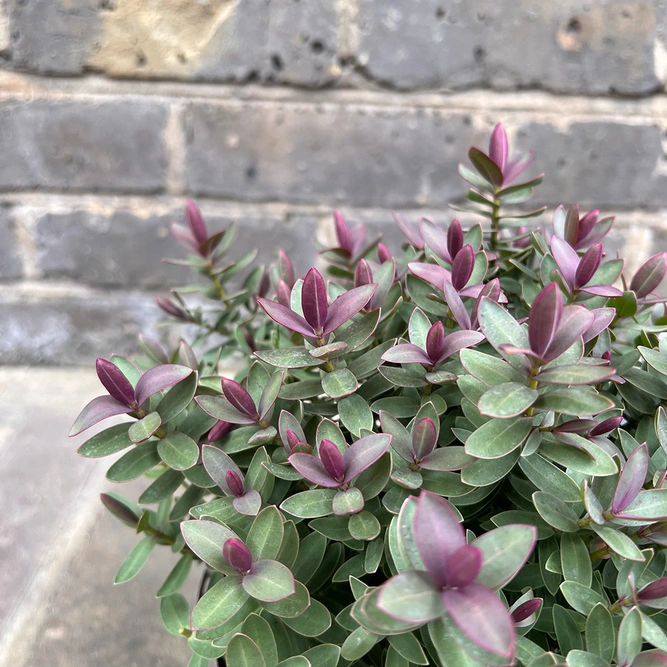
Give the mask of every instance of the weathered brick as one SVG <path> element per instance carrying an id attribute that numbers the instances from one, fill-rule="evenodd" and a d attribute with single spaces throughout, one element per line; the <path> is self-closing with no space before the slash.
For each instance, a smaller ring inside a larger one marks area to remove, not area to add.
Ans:
<path id="1" fill-rule="evenodd" d="M 97 295 L 87 297 L 63 296 L 48 294 L 37 296 L 9 294 L 3 292 L 0 296 L 0 362 L 7 364 L 41 364 L 52 365 L 75 364 L 90 364 L 100 355 L 115 353 L 124 354 L 135 354 L 137 349 L 137 337 L 140 332 L 158 338 L 167 334 L 164 330 L 157 332 L 156 323 L 164 317 L 149 295 Z"/>
<path id="2" fill-rule="evenodd" d="M 502 89 L 533 88 L 590 94 L 622 93 L 639 95 L 655 91 L 661 84 L 655 73 L 654 46 L 665 11 L 658 0 L 618 2 L 614 0 L 543 2 L 520 0 L 516 2 L 440 0 L 359 0 L 359 60 L 370 77 L 402 89 L 485 86 Z"/>
<path id="3" fill-rule="evenodd" d="M 387 207 L 434 204 L 443 204 L 463 190 L 455 168 L 475 136 L 470 117 L 464 113 L 453 113 L 430 109 L 418 110 L 356 106 L 246 103 L 234 105 L 191 104 L 186 113 L 187 152 L 185 172 L 188 190 L 194 193 L 248 200 L 305 202 L 329 205 L 379 205 Z"/>
<path id="4" fill-rule="evenodd" d="M 139 0 L 21 0 L 10 0 L 12 4 L 11 23 L 13 35 L 12 66 L 41 73 L 80 74 L 88 70 L 101 71 L 111 76 L 146 78 L 173 78 L 191 80 L 278 82 L 317 87 L 329 83 L 338 77 L 340 70 L 337 63 L 338 33 L 335 5 L 327 0 L 309 0 L 306 4 L 295 0 L 209 0 L 198 2 L 187 0 L 163 0 L 157 3 Z"/>
<path id="5" fill-rule="evenodd" d="M 0 280 L 10 280 L 20 278 L 22 274 L 22 265 L 19 248 L 17 244 L 9 209 L 5 208 L 0 208 Z"/>
<path id="6" fill-rule="evenodd" d="M 93 104 L 68 101 L 3 102 L 0 107 L 0 188 L 7 189 L 27 188 L 122 192 L 156 193 L 164 188 L 167 159 L 162 136 L 167 120 L 167 109 L 153 100 L 127 99 Z"/>
<path id="7" fill-rule="evenodd" d="M 519 127 L 516 133 L 518 146 L 536 150 L 535 170 L 546 172 L 545 180 L 536 191 L 536 202 L 552 205 L 578 203 L 591 207 L 641 208 L 664 205 L 667 201 L 667 172 L 662 168 L 665 158 L 661 143 L 661 129 L 655 125 L 645 125 L 619 121 L 572 122 L 564 131 L 551 124 L 534 122 Z"/>

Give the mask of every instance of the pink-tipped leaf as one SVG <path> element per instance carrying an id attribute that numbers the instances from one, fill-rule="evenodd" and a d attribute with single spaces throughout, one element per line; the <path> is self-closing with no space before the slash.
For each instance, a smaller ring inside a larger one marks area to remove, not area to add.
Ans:
<path id="1" fill-rule="evenodd" d="M 554 360 L 566 351 L 586 332 L 593 322 L 595 318 L 592 312 L 581 306 L 567 306 L 562 310 L 562 315 L 558 329 L 543 358 L 547 361 Z"/>
<path id="2" fill-rule="evenodd" d="M 111 396 L 101 396 L 94 399 L 87 404 L 77 418 L 70 431 L 69 436 L 72 437 L 82 432 L 107 418 L 118 415 L 130 413 L 132 409 Z"/>
<path id="3" fill-rule="evenodd" d="M 186 204 L 186 220 L 191 231 L 198 244 L 204 243 L 207 239 L 208 233 L 202 215 L 200 211 L 193 201 L 188 200 Z"/>
<path id="4" fill-rule="evenodd" d="M 445 281 L 444 286 L 445 299 L 451 311 L 454 318 L 461 329 L 471 329 L 472 327 L 470 315 L 468 313 L 458 293 L 450 282 Z"/>
<path id="5" fill-rule="evenodd" d="M 549 283 L 537 296 L 534 300 L 531 308 L 529 320 L 529 340 L 532 351 L 540 357 L 544 356 L 558 330 L 563 310 L 562 296 L 556 283 Z"/>
<path id="6" fill-rule="evenodd" d="M 414 344 L 400 344 L 391 348 L 384 353 L 381 358 L 384 361 L 401 364 L 418 363 L 429 366 L 433 364 L 426 352 Z"/>
<path id="7" fill-rule="evenodd" d="M 489 156 L 498 166 L 503 173 L 507 165 L 508 149 L 508 140 L 506 132 L 502 124 L 498 123 L 495 127 L 491 135 L 489 145 Z"/>
<path id="8" fill-rule="evenodd" d="M 340 295 L 330 306 L 324 327 L 323 335 L 328 335 L 344 324 L 365 307 L 370 300 L 377 289 L 377 285 L 373 283 L 355 288 Z"/>
<path id="9" fill-rule="evenodd" d="M 463 247 L 464 241 L 464 234 L 460 223 L 458 219 L 454 219 L 447 229 L 447 248 L 451 259 L 453 260 L 458 254 Z"/>
<path id="10" fill-rule="evenodd" d="M 259 417 L 254 401 L 246 389 L 238 383 L 228 378 L 222 378 L 221 382 L 223 395 L 231 405 L 243 414 L 250 418 L 254 419 Z"/>
<path id="11" fill-rule="evenodd" d="M 426 337 L 426 352 L 432 364 L 434 364 L 438 361 L 444 350 L 444 343 L 445 339 L 444 326 L 442 322 L 438 321 L 429 328 Z"/>
<path id="12" fill-rule="evenodd" d="M 177 384 L 189 376 L 193 373 L 193 369 L 185 366 L 173 364 L 165 364 L 151 369 L 142 375 L 138 381 L 135 389 L 136 403 L 140 406 L 153 395 Z"/>
<path id="13" fill-rule="evenodd" d="M 204 467 L 211 478 L 227 495 L 235 495 L 229 487 L 227 473 L 231 471 L 243 484 L 243 475 L 236 463 L 232 460 L 230 456 L 217 447 L 205 444 L 202 448 L 202 460 Z"/>
<path id="14" fill-rule="evenodd" d="M 301 334 L 307 337 L 316 337 L 314 330 L 306 320 L 301 316 L 293 311 L 288 307 L 279 303 L 262 298 L 258 298 L 257 302 L 262 307 L 269 317 L 277 323 L 291 330 Z"/>
<path id="15" fill-rule="evenodd" d="M 667 252 L 660 252 L 647 259 L 633 277 L 630 286 L 630 290 L 634 291 L 639 299 L 647 296 L 659 286 L 667 272 Z"/>
<path id="16" fill-rule="evenodd" d="M 419 250 L 423 250 L 424 246 L 424 243 L 419 231 L 418 225 L 408 222 L 402 214 L 394 210 L 392 214 L 396 224 L 412 245 Z"/>
<path id="17" fill-rule="evenodd" d="M 425 218 L 421 218 L 419 225 L 419 229 L 425 243 L 428 247 L 438 258 L 451 263 L 452 257 L 449 252 L 448 245 L 448 235 L 446 234 L 432 222 Z"/>
<path id="18" fill-rule="evenodd" d="M 463 349 L 474 346 L 484 340 L 484 335 L 479 332 L 470 330 L 454 331 L 445 337 L 443 346 L 443 350 L 437 362 L 439 364 L 449 357 Z"/>
<path id="19" fill-rule="evenodd" d="M 343 455 L 343 462 L 345 470 L 344 477 L 344 482 L 348 483 L 363 472 L 372 465 L 389 449 L 392 437 L 386 434 L 373 434 L 364 437 L 354 443 L 347 449 Z"/>
<path id="20" fill-rule="evenodd" d="M 331 476 L 320 459 L 310 454 L 302 453 L 296 453 L 289 456 L 289 461 L 293 468 L 306 479 L 312 483 L 325 488 L 336 488 L 342 483 Z"/>
<path id="21" fill-rule="evenodd" d="M 647 474 L 649 462 L 649 454 L 647 444 L 643 443 L 630 455 L 621 472 L 614 494 L 611 508 L 614 513 L 622 512 L 633 502 L 643 487 Z"/>
<path id="22" fill-rule="evenodd" d="M 565 241 L 554 235 L 551 241 L 551 248 L 553 257 L 557 264 L 563 277 L 570 288 L 573 289 L 576 281 L 575 278 L 576 272 L 579 265 L 580 259 L 575 250 Z"/>

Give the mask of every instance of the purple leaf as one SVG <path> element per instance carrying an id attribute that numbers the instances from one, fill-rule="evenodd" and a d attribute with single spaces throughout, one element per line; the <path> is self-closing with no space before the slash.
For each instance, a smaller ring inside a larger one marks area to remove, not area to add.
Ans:
<path id="1" fill-rule="evenodd" d="M 295 282 L 295 275 L 292 263 L 288 256 L 283 250 L 279 250 L 278 269 L 280 277 L 287 285 L 291 289 Z"/>
<path id="2" fill-rule="evenodd" d="M 461 589 L 448 589 L 443 592 L 443 602 L 447 611 L 456 625 L 467 638 L 485 650 L 509 659 L 513 658 L 515 647 L 515 630 L 513 621 L 507 609 L 494 592 L 482 585 L 474 583 Z"/>
<path id="3" fill-rule="evenodd" d="M 351 254 L 352 252 L 352 243 L 350 235 L 350 229 L 341 212 L 337 210 L 334 213 L 334 220 L 336 235 L 340 249 L 344 250 Z"/>
<path id="4" fill-rule="evenodd" d="M 427 354 L 420 348 L 413 344 L 400 344 L 391 348 L 384 353 L 381 358 L 384 361 L 401 364 L 418 363 L 430 366 L 432 363 Z"/>
<path id="5" fill-rule="evenodd" d="M 291 330 L 308 337 L 316 337 L 315 332 L 304 318 L 287 307 L 279 303 L 262 298 L 258 298 L 257 302 L 265 311 L 269 317 L 279 324 Z"/>
<path id="6" fill-rule="evenodd" d="M 232 496 L 242 496 L 245 492 L 244 483 L 240 476 L 236 472 L 232 470 L 228 470 L 225 474 L 225 478 L 227 486 Z"/>
<path id="7" fill-rule="evenodd" d="M 262 498 L 258 491 L 251 489 L 247 489 L 243 495 L 234 497 L 231 504 L 238 513 L 248 516 L 256 516 L 260 511 L 262 504 Z"/>
<path id="8" fill-rule="evenodd" d="M 419 466 L 424 469 L 442 472 L 458 471 L 473 463 L 475 459 L 466 453 L 464 447 L 454 446 L 449 446 L 436 449 L 419 462 Z"/>
<path id="9" fill-rule="evenodd" d="M 564 279 L 570 288 L 574 289 L 576 271 L 580 262 L 580 258 L 574 249 L 565 241 L 554 235 L 551 241 L 551 246 L 552 254 L 562 274 Z"/>
<path id="10" fill-rule="evenodd" d="M 597 296 L 600 296 L 610 298 L 615 298 L 623 296 L 623 292 L 616 288 L 612 286 L 606 285 L 592 285 L 581 288 L 581 291 Z"/>
<path id="11" fill-rule="evenodd" d="M 204 221 L 200 211 L 193 201 L 189 200 L 186 203 L 186 220 L 191 231 L 198 244 L 204 243 L 207 239 L 208 235 Z"/>
<path id="12" fill-rule="evenodd" d="M 220 449 L 214 446 L 208 445 L 202 446 L 202 460 L 204 467 L 211 478 L 227 495 L 236 495 L 232 491 L 228 484 L 227 472 L 232 472 L 240 481 L 243 486 L 243 474 L 231 457 Z"/>
<path id="13" fill-rule="evenodd" d="M 256 420 L 259 418 L 258 412 L 253 399 L 245 388 L 238 383 L 228 378 L 222 378 L 221 383 L 223 395 L 231 405 L 249 418 Z"/>
<path id="14" fill-rule="evenodd" d="M 537 296 L 534 300 L 531 308 L 529 320 L 529 338 L 530 346 L 534 353 L 541 357 L 544 356 L 558 330 L 563 310 L 562 296 L 556 283 L 549 283 Z"/>
<path id="15" fill-rule="evenodd" d="M 534 598 L 524 602 L 511 612 L 512 619 L 516 625 L 527 619 L 538 611 L 542 604 L 542 599 L 538 598 Z"/>
<path id="16" fill-rule="evenodd" d="M 599 209 L 594 209 L 583 216 L 579 218 L 579 211 L 577 206 L 578 228 L 575 242 L 577 244 L 573 246 L 577 249 L 581 249 L 580 244 L 590 233 L 597 224 L 599 213 Z"/>
<path id="17" fill-rule="evenodd" d="M 457 291 L 461 291 L 467 284 L 473 272 L 475 261 L 475 255 L 472 247 L 469 243 L 460 250 L 453 262 L 452 269 L 452 274 L 451 281 L 453 286 Z"/>
<path id="18" fill-rule="evenodd" d="M 447 557 L 446 568 L 447 586 L 454 588 L 459 588 L 467 586 L 475 580 L 481 570 L 482 560 L 482 552 L 474 546 L 466 544 Z"/>
<path id="19" fill-rule="evenodd" d="M 583 341 L 586 343 L 596 337 L 610 325 L 616 315 L 616 310 L 613 308 L 608 308 L 604 307 L 591 310 L 590 312 L 594 314 L 594 319 L 591 325 L 583 334 Z"/>
<path id="20" fill-rule="evenodd" d="M 555 433 L 573 433 L 584 434 L 590 431 L 591 428 L 597 426 L 597 421 L 592 419 L 573 419 L 557 426 L 551 430 Z"/>
<path id="21" fill-rule="evenodd" d="M 598 243 L 588 249 L 588 250 L 581 259 L 575 272 L 574 283 L 574 288 L 580 288 L 586 285 L 592 278 L 599 266 L 602 256 L 602 244 Z"/>
<path id="22" fill-rule="evenodd" d="M 128 406 L 133 405 L 135 400 L 135 394 L 133 386 L 118 367 L 110 361 L 100 358 L 96 359 L 96 371 L 101 383 L 112 397 Z"/>
<path id="23" fill-rule="evenodd" d="M 441 587 L 446 585 L 446 561 L 449 556 L 465 544 L 465 534 L 456 514 L 447 501 L 431 492 L 422 491 L 418 499 L 414 522 L 414 531 L 418 551 L 429 575 L 437 586 Z"/>
<path id="24" fill-rule="evenodd" d="M 643 443 L 630 455 L 621 472 L 613 498 L 611 508 L 614 513 L 621 512 L 627 508 L 635 499 L 643 487 L 648 469 L 649 461 L 649 454 L 647 444 Z"/>
<path id="25" fill-rule="evenodd" d="M 318 455 L 323 464 L 325 469 L 330 476 L 341 484 L 345 476 L 345 464 L 343 459 L 343 455 L 335 444 L 331 440 L 323 439 L 318 446 Z"/>
<path id="26" fill-rule="evenodd" d="M 442 354 L 444 349 L 445 334 L 444 333 L 444 327 L 443 322 L 439 321 L 432 325 L 429 329 L 426 336 L 425 346 L 427 355 L 432 364 L 436 363 Z"/>
<path id="27" fill-rule="evenodd" d="M 623 420 L 623 416 L 617 416 L 608 418 L 596 425 L 590 430 L 589 435 L 592 436 L 597 436 L 604 435 L 619 427 Z"/>
<path id="28" fill-rule="evenodd" d="M 204 412 L 217 419 L 239 425 L 248 425 L 255 424 L 257 420 L 244 414 L 237 409 L 227 400 L 220 396 L 201 395 L 195 397 L 195 401 Z"/>
<path id="29" fill-rule="evenodd" d="M 278 304 L 290 310 L 291 298 L 291 290 L 287 283 L 284 280 L 280 279 L 276 286 L 276 295 L 278 300 Z"/>
<path id="30" fill-rule="evenodd" d="M 655 600 L 667 597 L 667 577 L 662 577 L 648 584 L 637 592 L 637 599 L 639 602 L 643 602 Z"/>
<path id="31" fill-rule="evenodd" d="M 461 329 L 471 329 L 471 319 L 458 293 L 449 281 L 445 281 L 444 286 L 445 299 L 451 311 L 454 318 Z"/>
<path id="32" fill-rule="evenodd" d="M 437 362 L 439 364 L 449 357 L 462 349 L 473 346 L 484 340 L 484 335 L 479 332 L 468 330 L 456 331 L 446 336 L 444 340 L 443 351 Z"/>
<path id="33" fill-rule="evenodd" d="M 527 151 L 529 152 L 520 155 L 509 162 L 503 171 L 503 184 L 506 186 L 513 182 L 517 178 L 529 168 L 533 161 L 534 157 L 532 151 Z"/>
<path id="34" fill-rule="evenodd" d="M 434 264 L 415 262 L 408 263 L 408 268 L 414 275 L 441 290 L 445 281 L 451 281 L 451 272 L 438 265 Z"/>
<path id="35" fill-rule="evenodd" d="M 629 288 L 636 293 L 637 298 L 643 298 L 655 290 L 659 285 L 663 279 L 667 271 L 667 252 L 662 252 L 654 255 L 645 261 L 633 277 Z"/>
<path id="36" fill-rule="evenodd" d="M 498 166 L 503 173 L 507 165 L 508 147 L 508 141 L 506 132 L 502 124 L 498 123 L 495 127 L 491 135 L 489 146 L 489 156 Z"/>
<path id="37" fill-rule="evenodd" d="M 316 333 L 322 332 L 327 318 L 328 308 L 328 303 L 326 287 L 324 280 L 319 272 L 312 267 L 308 272 L 303 282 L 301 298 L 304 318 Z"/>
<path id="38" fill-rule="evenodd" d="M 365 225 L 358 225 L 350 230 L 350 234 L 352 245 L 352 259 L 355 259 L 358 253 L 362 247 L 366 238 L 367 233 L 367 229 Z"/>
<path id="39" fill-rule="evenodd" d="M 148 399 L 155 394 L 173 386 L 191 375 L 193 370 L 185 366 L 170 364 L 166 364 L 151 369 L 142 375 L 137 383 L 135 391 L 137 405 L 141 406 Z"/>
<path id="40" fill-rule="evenodd" d="M 373 277 L 372 272 L 370 266 L 366 260 L 362 258 L 358 263 L 355 271 L 354 282 L 356 287 L 373 283 Z"/>
<path id="41" fill-rule="evenodd" d="M 449 263 L 452 261 L 448 248 L 448 236 L 432 222 L 425 218 L 421 218 L 419 225 L 419 229 L 422 237 L 425 243 L 434 254 L 439 258 Z"/>
<path id="42" fill-rule="evenodd" d="M 496 187 L 500 187 L 503 183 L 503 175 L 501 170 L 497 164 L 487 155 L 475 147 L 470 147 L 468 155 L 470 160 L 477 171 L 483 178 Z"/>
<path id="43" fill-rule="evenodd" d="M 449 250 L 449 256 L 453 259 L 457 256 L 463 247 L 463 231 L 461 228 L 461 223 L 455 219 L 451 223 L 447 229 L 447 250 Z"/>
<path id="44" fill-rule="evenodd" d="M 418 226 L 408 222 L 398 211 L 393 211 L 392 214 L 396 224 L 412 245 L 419 250 L 423 250 L 424 246 L 424 243 L 420 235 Z"/>
<path id="45" fill-rule="evenodd" d="M 94 399 L 87 404 L 81 412 L 73 425 L 69 434 L 70 437 L 77 435 L 87 429 L 107 418 L 118 415 L 130 413 L 132 409 L 123 403 L 110 396 L 101 396 Z"/>
<path id="46" fill-rule="evenodd" d="M 234 570 L 240 574 L 246 574 L 252 567 L 252 556 L 250 551 L 246 545 L 238 538 L 227 539 L 223 546 L 223 557 Z"/>
<path id="47" fill-rule="evenodd" d="M 392 438 L 389 434 L 373 434 L 364 437 L 354 443 L 347 449 L 343 455 L 343 460 L 345 471 L 344 482 L 348 483 L 377 461 L 389 448 Z M 320 453 L 322 446 L 324 440 L 320 446 Z"/>
<path id="48" fill-rule="evenodd" d="M 335 479 L 328 473 L 321 460 L 312 455 L 303 453 L 296 453 L 289 456 L 289 462 L 301 475 L 312 483 L 327 488 L 337 488 L 341 483 Z"/>
<path id="49" fill-rule="evenodd" d="M 382 264 L 388 261 L 393 259 L 393 258 L 387 246 L 380 242 L 377 245 L 377 251 L 378 261 Z"/>
<path id="50" fill-rule="evenodd" d="M 371 284 L 358 287 L 351 290 L 340 295 L 330 306 L 324 327 L 324 335 L 328 335 L 350 319 L 364 308 L 375 292 L 377 288 L 377 284 Z"/>
<path id="51" fill-rule="evenodd" d="M 612 228 L 615 218 L 612 216 L 603 219 L 596 223 L 590 233 L 582 236 L 581 230 L 580 232 L 580 236 L 575 247 L 577 250 L 585 248 L 586 246 L 603 240 L 604 238 Z"/>
<path id="52" fill-rule="evenodd" d="M 547 362 L 555 359 L 569 349 L 574 342 L 590 327 L 594 319 L 594 315 L 584 307 L 580 306 L 566 306 L 563 311 L 560 323 L 557 331 L 544 357 Z"/>
<path id="53" fill-rule="evenodd" d="M 195 252 L 198 252 L 199 244 L 191 230 L 187 227 L 173 222 L 170 226 L 170 232 L 172 236 L 177 242 Z"/>
<path id="54" fill-rule="evenodd" d="M 412 433 L 412 449 L 418 462 L 432 453 L 435 448 L 438 434 L 434 422 L 426 416 L 415 423 Z"/>
<path id="55" fill-rule="evenodd" d="M 207 438 L 209 442 L 216 442 L 222 440 L 231 430 L 233 425 L 229 422 L 223 420 L 219 420 L 211 429 L 208 434 Z"/>

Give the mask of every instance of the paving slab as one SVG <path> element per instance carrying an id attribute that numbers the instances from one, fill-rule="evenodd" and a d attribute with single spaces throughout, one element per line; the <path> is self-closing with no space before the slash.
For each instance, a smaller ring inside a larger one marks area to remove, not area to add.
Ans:
<path id="1" fill-rule="evenodd" d="M 75 416 L 87 401 L 100 393 L 99 384 L 92 369 L 0 368 L 0 506 L 4 510 L 0 516 L 0 657 L 0 667 L 91 667 L 101 665 L 108 667 L 186 667 L 190 653 L 183 639 L 170 636 L 162 629 L 155 593 L 178 558 L 166 548 L 155 549 L 145 570 L 133 580 L 121 586 L 113 586 L 114 574 L 139 537 L 114 519 L 99 504 L 99 493 L 113 488 L 135 499 L 144 483 L 136 482 L 120 487 L 105 480 L 104 475 L 110 463 L 108 459 L 95 461 L 75 456 L 76 448 L 85 437 L 69 439 L 66 435 Z M 196 573 L 184 591 L 191 601 L 196 592 L 197 577 Z"/>

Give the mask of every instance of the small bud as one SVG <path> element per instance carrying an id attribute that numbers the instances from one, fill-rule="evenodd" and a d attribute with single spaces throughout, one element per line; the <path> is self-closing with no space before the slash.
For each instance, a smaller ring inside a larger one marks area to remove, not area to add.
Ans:
<path id="1" fill-rule="evenodd" d="M 174 317 L 183 321 L 192 321 L 192 319 L 188 313 L 182 308 L 170 300 L 163 297 L 156 297 L 156 303 L 164 312 Z"/>
<path id="2" fill-rule="evenodd" d="M 630 286 L 630 290 L 635 292 L 637 298 L 642 298 L 647 296 L 659 286 L 667 272 L 667 252 L 662 252 L 654 255 L 645 261 L 633 277 Z"/>
<path id="3" fill-rule="evenodd" d="M 223 548 L 223 556 L 229 565 L 240 574 L 245 574 L 249 572 L 252 567 L 252 556 L 247 546 L 240 540 L 236 538 L 231 538 L 224 543 Z"/>
<path id="4" fill-rule="evenodd" d="M 278 270 L 280 277 L 287 285 L 291 289 L 295 282 L 295 275 L 293 266 L 291 261 L 285 252 L 279 249 Z"/>
<path id="5" fill-rule="evenodd" d="M 525 601 L 510 613 L 515 624 L 518 624 L 525 620 L 538 611 L 542 604 L 542 599 L 536 598 Z"/>
<path id="6" fill-rule="evenodd" d="M 232 424 L 226 421 L 220 420 L 212 427 L 208 434 L 207 440 L 212 443 L 217 442 L 221 440 L 230 432 L 232 428 Z"/>
<path id="7" fill-rule="evenodd" d="M 384 264 L 387 261 L 391 260 L 392 256 L 387 246 L 380 242 L 379 242 L 377 246 L 377 250 L 378 260 L 380 264 Z"/>
<path id="8" fill-rule="evenodd" d="M 617 416 L 608 418 L 601 422 L 591 429 L 589 433 L 590 436 L 600 436 L 609 433 L 615 429 L 620 425 L 623 420 L 623 416 Z"/>
<path id="9" fill-rule="evenodd" d="M 482 562 L 482 553 L 477 547 L 467 544 L 454 551 L 447 559 L 446 564 L 446 586 L 454 588 L 458 588 L 466 586 L 472 583 L 476 578 L 481 570 Z"/>
<path id="10" fill-rule="evenodd" d="M 459 220 L 454 218 L 447 231 L 447 250 L 452 261 L 452 263 L 462 248 L 463 248 L 464 236 Z"/>
<path id="11" fill-rule="evenodd" d="M 354 286 L 359 287 L 363 285 L 370 284 L 373 282 L 373 278 L 371 269 L 369 264 L 365 259 L 361 259 L 358 264 L 355 271 L 354 282 Z"/>
<path id="12" fill-rule="evenodd" d="M 296 453 L 312 453 L 312 447 L 308 443 L 301 441 L 296 433 L 289 429 L 286 431 L 287 445 L 287 454 L 290 455 Z"/>
<path id="13" fill-rule="evenodd" d="M 342 483 L 345 475 L 345 467 L 343 457 L 338 448 L 331 440 L 323 439 L 319 446 L 319 456 L 326 470 L 332 478 Z"/>
<path id="14" fill-rule="evenodd" d="M 663 577 L 648 584 L 637 593 L 637 598 L 639 602 L 661 599 L 662 598 L 667 597 L 667 577 Z"/>
<path id="15" fill-rule="evenodd" d="M 238 497 L 243 496 L 245 492 L 244 483 L 240 476 L 236 472 L 232 470 L 228 470 L 225 475 L 225 480 L 230 491 L 231 495 Z"/>
<path id="16" fill-rule="evenodd" d="M 245 388 L 236 382 L 226 378 L 222 378 L 222 390 L 225 397 L 234 407 L 248 417 L 255 418 L 259 417 L 256 407 L 252 398 Z"/>
<path id="17" fill-rule="evenodd" d="M 436 445 L 437 435 L 437 431 L 434 423 L 430 418 L 426 417 L 419 420 L 415 425 L 412 432 L 412 448 L 417 462 L 429 455 L 434 449 Z"/>
<path id="18" fill-rule="evenodd" d="M 204 221 L 200 211 L 193 201 L 189 200 L 186 203 L 186 221 L 198 243 L 201 244 L 207 240 L 208 235 Z"/>
<path id="19" fill-rule="evenodd" d="M 444 350 L 444 340 L 445 338 L 443 322 L 439 321 L 430 327 L 426 337 L 426 352 L 430 361 L 434 364 L 438 361 Z"/>

